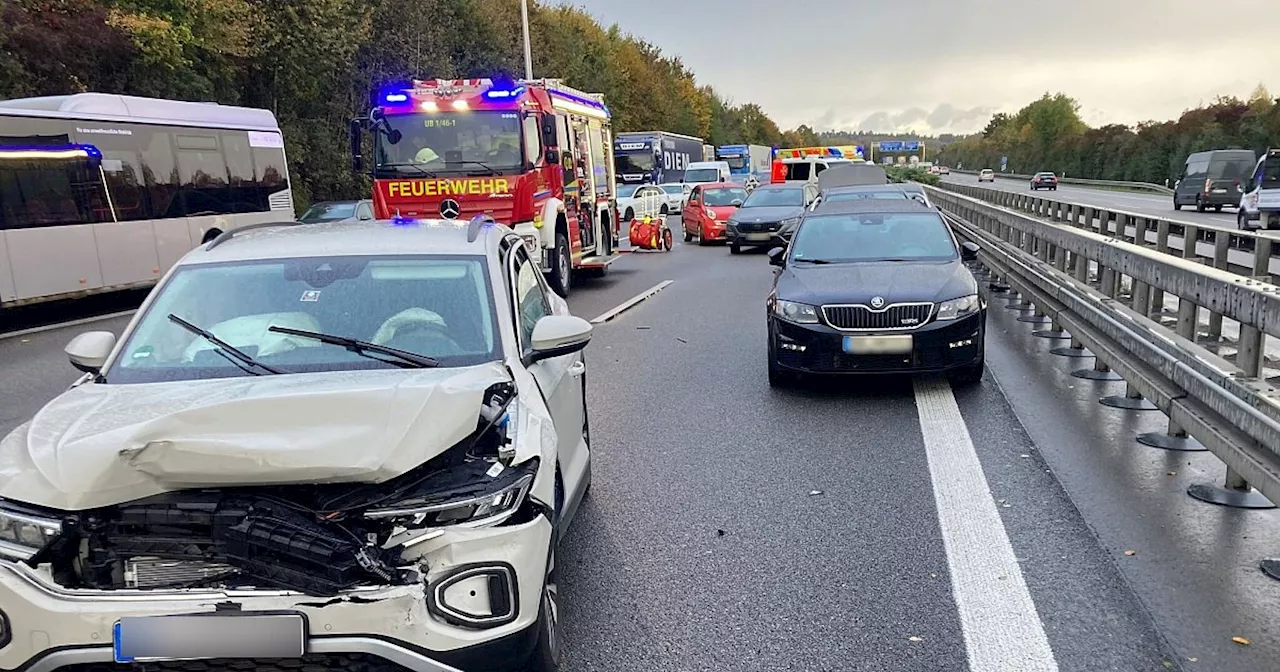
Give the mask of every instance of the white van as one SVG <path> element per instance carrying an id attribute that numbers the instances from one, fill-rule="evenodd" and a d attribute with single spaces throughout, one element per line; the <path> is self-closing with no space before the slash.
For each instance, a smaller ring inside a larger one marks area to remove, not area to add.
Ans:
<path id="1" fill-rule="evenodd" d="M 728 161 L 704 161 L 691 163 L 685 168 L 683 183 L 695 186 L 701 184 L 724 182 L 730 181 L 731 170 Z"/>
<path id="2" fill-rule="evenodd" d="M 1280 148 L 1272 148 L 1263 154 L 1246 183 L 1241 188 L 1243 192 L 1241 196 L 1238 211 L 1238 225 L 1241 230 L 1261 228 L 1280 228 Z M 1263 214 L 1269 215 L 1269 222 L 1262 222 Z"/>
<path id="3" fill-rule="evenodd" d="M 784 183 L 800 183 L 817 184 L 819 175 L 827 169 L 832 167 L 857 163 L 865 163 L 864 161 L 844 158 L 811 156 L 802 158 L 784 159 L 779 162 L 785 167 Z"/>

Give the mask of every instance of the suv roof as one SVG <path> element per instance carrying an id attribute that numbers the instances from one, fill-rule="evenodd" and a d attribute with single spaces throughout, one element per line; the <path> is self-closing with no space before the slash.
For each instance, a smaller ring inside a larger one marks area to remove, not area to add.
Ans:
<path id="1" fill-rule="evenodd" d="M 857 214 L 864 213 L 887 214 L 915 214 L 926 213 L 939 214 L 937 210 L 929 207 L 914 199 L 856 199 L 840 201 L 830 201 L 820 204 L 818 208 L 808 213 L 809 216 L 835 214 Z"/>
<path id="2" fill-rule="evenodd" d="M 499 240 L 514 233 L 499 224 L 484 225 L 475 240 L 470 240 L 468 232 L 470 220 L 408 219 L 402 220 L 378 220 L 349 223 L 329 222 L 310 224 L 283 221 L 277 226 L 256 227 L 252 230 L 237 231 L 216 245 L 205 244 L 188 253 L 177 263 L 187 264 L 302 257 L 329 257 L 357 255 L 484 255 L 496 248 Z"/>

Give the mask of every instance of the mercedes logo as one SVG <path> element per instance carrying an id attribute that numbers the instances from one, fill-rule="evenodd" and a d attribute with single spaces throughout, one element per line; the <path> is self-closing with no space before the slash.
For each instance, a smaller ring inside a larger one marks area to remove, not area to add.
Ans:
<path id="1" fill-rule="evenodd" d="M 447 219 L 455 219 L 460 213 L 460 206 L 458 202 L 452 199 L 446 199 L 440 203 L 439 210 L 441 216 Z"/>
<path id="2" fill-rule="evenodd" d="M 885 298 L 878 296 L 871 298 L 871 306 L 876 309 L 884 308 L 885 303 Z"/>

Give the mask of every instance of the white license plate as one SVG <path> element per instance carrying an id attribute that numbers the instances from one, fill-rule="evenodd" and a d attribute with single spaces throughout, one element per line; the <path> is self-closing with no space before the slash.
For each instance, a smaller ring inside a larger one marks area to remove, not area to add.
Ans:
<path id="1" fill-rule="evenodd" d="M 1227 190 L 1223 188 L 1216 188 L 1211 191 L 1214 193 L 1226 193 Z"/>
<path id="2" fill-rule="evenodd" d="M 296 658 L 305 654 L 304 635 L 304 618 L 299 614 L 263 614 L 257 615 L 209 614 L 148 617 L 124 617 L 114 625 L 114 657 L 117 664 L 141 661 L 188 660 L 232 657 L 237 658 Z"/>
<path id="3" fill-rule="evenodd" d="M 913 346 L 913 335 L 905 335 L 867 336 L 845 336 L 843 340 L 843 351 L 849 354 L 867 355 L 878 354 L 906 354 L 912 352 Z"/>
<path id="4" fill-rule="evenodd" d="M 771 239 L 771 235 L 767 233 L 751 233 L 746 235 L 746 239 L 750 241 L 766 241 Z"/>

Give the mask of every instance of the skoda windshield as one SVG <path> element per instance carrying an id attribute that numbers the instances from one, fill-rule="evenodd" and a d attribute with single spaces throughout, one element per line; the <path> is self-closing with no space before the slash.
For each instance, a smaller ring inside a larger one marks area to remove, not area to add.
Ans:
<path id="1" fill-rule="evenodd" d="M 376 133 L 376 176 L 382 178 L 392 177 L 419 178 L 444 174 L 491 175 L 519 172 L 523 165 L 520 116 L 517 112 L 503 111 L 392 115 L 385 116 L 390 131 Z"/>
<path id="2" fill-rule="evenodd" d="M 105 374 L 107 383 L 143 383 L 282 373 L 387 369 L 404 365 L 403 357 L 387 356 L 388 348 L 446 367 L 469 366 L 502 358 L 491 290 L 483 256 L 422 256 L 289 258 L 181 266 L 163 286 Z M 369 346 L 362 352 L 296 333 L 307 332 L 363 342 Z M 198 333 L 203 330 L 222 344 Z"/>

